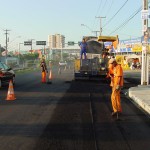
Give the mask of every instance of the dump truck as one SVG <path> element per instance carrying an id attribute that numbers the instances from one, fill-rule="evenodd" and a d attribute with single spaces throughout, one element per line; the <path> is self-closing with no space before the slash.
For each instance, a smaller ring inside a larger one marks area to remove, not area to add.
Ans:
<path id="1" fill-rule="evenodd" d="M 105 78 L 108 72 L 108 64 L 109 58 L 107 56 L 107 50 L 105 49 L 104 42 L 109 41 L 113 41 L 113 43 L 116 39 L 117 38 L 107 37 L 93 37 L 89 36 L 91 37 L 84 37 L 87 43 L 87 59 L 76 59 L 74 65 L 74 78 L 75 80 L 80 79 L 86 79 Z"/>

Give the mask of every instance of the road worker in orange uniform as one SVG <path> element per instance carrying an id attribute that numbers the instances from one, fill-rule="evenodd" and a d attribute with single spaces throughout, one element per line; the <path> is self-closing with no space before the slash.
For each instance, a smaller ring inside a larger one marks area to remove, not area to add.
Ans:
<path id="1" fill-rule="evenodd" d="M 41 68 L 42 76 L 42 83 L 46 83 L 46 76 L 48 72 L 45 60 L 43 57 L 40 64 Z"/>
<path id="2" fill-rule="evenodd" d="M 111 93 L 111 97 L 112 107 L 113 109 L 112 116 L 116 115 L 118 112 L 119 114 L 122 113 L 121 101 L 120 96 L 121 87 L 123 86 L 123 70 L 120 64 L 119 65 L 113 57 L 111 60 L 110 58 L 109 64 L 112 64 L 113 68 L 113 77 L 111 77 L 112 95 Z"/>
<path id="3" fill-rule="evenodd" d="M 112 88 L 113 84 L 113 79 L 114 75 L 113 70 L 114 67 L 112 63 L 109 62 L 112 61 L 113 58 L 109 60 L 108 65 L 108 72 L 106 78 L 111 78 L 111 82 L 110 85 Z"/>

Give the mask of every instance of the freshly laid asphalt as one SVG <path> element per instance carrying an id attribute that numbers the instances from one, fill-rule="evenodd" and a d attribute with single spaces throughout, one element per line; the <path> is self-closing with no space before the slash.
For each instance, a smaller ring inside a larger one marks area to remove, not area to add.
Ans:
<path id="1" fill-rule="evenodd" d="M 136 104 L 146 112 L 144 113 L 147 113 L 150 117 L 150 85 L 138 85 L 137 87 L 133 87 L 129 88 L 128 92 L 128 96 L 133 100 L 134 103 L 135 101 L 135 105 Z"/>

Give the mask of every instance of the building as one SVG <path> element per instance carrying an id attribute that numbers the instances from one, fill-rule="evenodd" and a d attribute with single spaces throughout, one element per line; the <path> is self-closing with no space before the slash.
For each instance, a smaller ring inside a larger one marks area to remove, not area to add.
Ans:
<path id="1" fill-rule="evenodd" d="M 48 35 L 48 45 L 50 49 L 57 48 L 55 49 L 59 48 L 57 49 L 61 48 L 64 48 L 65 46 L 65 36 L 60 34 L 56 34 L 54 35 Z"/>

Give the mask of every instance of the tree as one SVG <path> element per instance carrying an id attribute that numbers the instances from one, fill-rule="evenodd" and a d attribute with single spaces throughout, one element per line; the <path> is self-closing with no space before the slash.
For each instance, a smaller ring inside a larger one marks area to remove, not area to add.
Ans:
<path id="1" fill-rule="evenodd" d="M 35 54 L 23 54 L 21 57 L 24 59 L 29 60 L 33 60 L 38 59 L 39 54 L 37 53 L 33 53 Z"/>
<path id="2" fill-rule="evenodd" d="M 2 52 L 6 51 L 5 50 L 5 48 L 1 47 L 0 48 L 0 56 L 2 56 Z"/>

